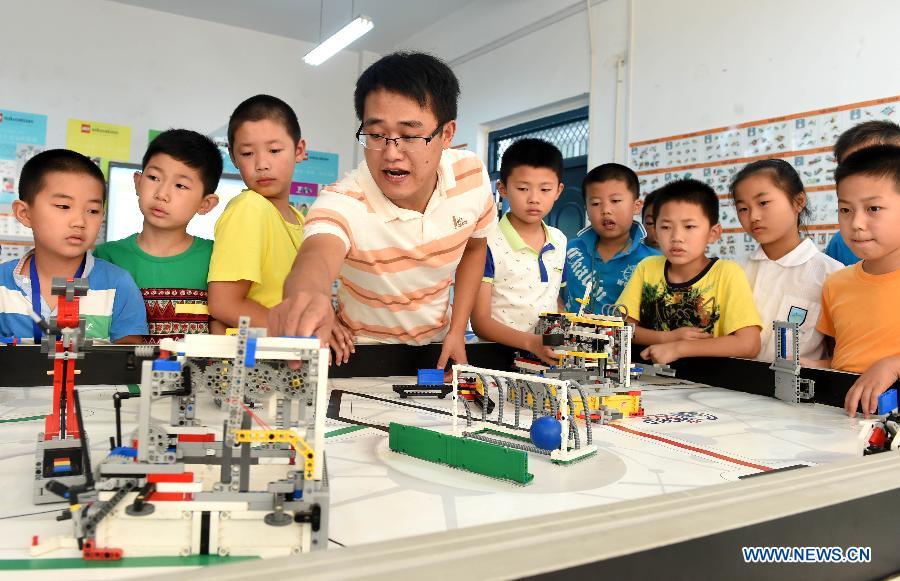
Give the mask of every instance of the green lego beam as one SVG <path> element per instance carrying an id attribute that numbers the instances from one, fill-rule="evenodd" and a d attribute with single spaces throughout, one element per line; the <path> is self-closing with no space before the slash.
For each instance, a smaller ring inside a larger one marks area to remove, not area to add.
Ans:
<path id="1" fill-rule="evenodd" d="M 389 428 L 389 445 L 391 450 L 412 456 L 419 459 L 446 465 L 491 477 L 526 484 L 533 480 L 533 475 L 528 472 L 528 457 L 526 452 L 484 442 L 441 433 L 419 427 L 400 424 L 391 422 Z"/>

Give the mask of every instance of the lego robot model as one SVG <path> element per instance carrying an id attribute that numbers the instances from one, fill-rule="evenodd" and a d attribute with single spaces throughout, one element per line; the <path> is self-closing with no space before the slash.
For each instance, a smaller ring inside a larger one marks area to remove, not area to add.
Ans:
<path id="1" fill-rule="evenodd" d="M 52 294 L 58 296 L 57 316 L 50 319 L 49 325 L 35 314 L 33 318 L 43 332 L 41 339 L 41 351 L 47 354 L 52 363 L 53 391 L 51 413 L 45 417 L 44 431 L 38 434 L 35 458 L 34 489 L 33 499 L 35 504 L 58 502 L 63 499 L 46 488 L 47 482 L 54 480 L 65 486 L 80 486 L 86 483 L 84 452 L 87 448 L 86 435 L 82 433 L 76 421 L 74 387 L 76 373 L 75 362 L 84 357 L 84 351 L 92 343 L 84 338 L 85 322 L 79 319 L 79 299 L 88 292 L 88 279 L 55 277 L 52 282 Z"/>
<path id="2" fill-rule="evenodd" d="M 91 486 L 66 489 L 53 485 L 71 504 L 63 516 L 74 521 L 74 540 L 86 559 L 115 559 L 133 556 L 176 556 L 205 555 L 266 557 L 301 553 L 326 548 L 329 492 L 323 447 L 328 353 L 315 338 L 264 337 L 265 330 L 249 328 L 249 319 L 243 317 L 236 336 L 189 335 L 179 341 L 163 340 L 159 359 L 143 362 L 138 426 L 130 446 L 117 447 L 97 465 Z M 194 403 L 200 385 L 222 399 L 225 416 L 221 437 L 199 421 Z M 269 427 L 246 403 L 265 399 L 275 404 L 275 424 Z M 164 406 L 167 399 L 170 407 L 169 423 L 157 423 L 150 415 L 155 402 Z M 286 361 L 300 362 L 299 369 L 288 369 Z"/>
<path id="3" fill-rule="evenodd" d="M 456 410 L 460 399 L 465 407 L 466 430 L 460 430 L 458 413 L 451 414 L 453 435 L 520 450 L 547 455 L 554 464 L 568 464 L 596 454 L 597 446 L 592 443 L 592 422 L 586 421 L 586 434 L 583 442 L 576 425 L 573 395 L 578 395 L 584 401 L 586 395 L 583 389 L 577 382 L 481 368 L 465 365 L 452 365 L 452 402 L 451 409 Z M 488 398 L 492 389 L 496 389 L 497 397 L 496 414 L 492 416 L 486 406 L 482 406 L 480 421 L 472 416 L 465 399 L 460 397 L 461 376 L 473 376 L 484 388 L 484 397 Z M 534 428 L 546 422 L 552 424 L 556 430 L 555 441 L 548 445 L 534 439 Z M 512 402 L 505 404 L 512 407 L 513 423 L 509 425 L 509 411 L 504 422 L 504 402 L 508 399 Z M 530 426 L 525 425 L 524 408 L 531 412 Z"/>
<path id="4" fill-rule="evenodd" d="M 581 385 L 587 395 L 587 406 L 594 420 L 611 420 L 643 415 L 639 391 L 631 388 L 632 365 L 631 360 L 631 343 L 634 329 L 626 323 L 627 311 L 622 305 L 606 305 L 602 314 L 585 313 L 585 306 L 589 300 L 590 286 L 589 282 L 578 313 L 541 313 L 534 331 L 542 336 L 544 345 L 552 347 L 559 358 L 557 365 L 551 366 L 522 355 L 516 357 L 515 366 L 521 372 L 549 378 L 574 381 Z M 579 395 L 575 398 L 576 414 L 584 416 L 584 402 Z"/>

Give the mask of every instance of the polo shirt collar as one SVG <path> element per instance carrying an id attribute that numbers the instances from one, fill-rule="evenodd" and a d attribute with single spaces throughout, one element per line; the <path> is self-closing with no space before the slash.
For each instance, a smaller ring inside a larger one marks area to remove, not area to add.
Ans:
<path id="1" fill-rule="evenodd" d="M 628 248 L 623 249 L 610 260 L 614 260 L 632 253 L 642 244 L 646 236 L 646 231 L 641 223 L 633 220 L 629 231 L 631 242 Z M 596 258 L 600 258 L 596 248 L 599 238 L 597 234 L 589 223 L 585 228 L 578 233 L 578 238 L 583 242 L 586 251 Z"/>
<path id="2" fill-rule="evenodd" d="M 398 207 L 389 199 L 385 196 L 376 183 L 364 159 L 355 170 L 355 179 L 373 210 L 385 222 L 396 220 L 407 221 L 421 218 L 433 212 L 446 198 L 446 191 L 455 186 L 456 181 L 451 164 L 443 154 L 437 170 L 438 177 L 436 186 L 423 213 Z"/>
<path id="3" fill-rule="evenodd" d="M 525 250 L 529 251 L 534 254 L 538 254 L 535 250 L 526 243 L 512 225 L 508 217 L 510 213 L 506 213 L 498 223 L 498 227 L 512 250 L 517 252 Z M 541 254 L 556 248 L 551 241 L 550 233 L 545 223 L 542 220 L 541 224 L 544 231 L 546 243 L 541 250 Z"/>
<path id="4" fill-rule="evenodd" d="M 27 259 L 34 254 L 34 249 L 31 249 L 19 259 L 13 271 L 13 278 L 16 285 L 30 300 L 31 290 L 31 284 L 30 273 L 23 268 Z M 95 261 L 91 250 L 87 250 L 85 257 L 85 267 L 81 278 L 88 278 L 94 267 Z M 41 298 L 42 308 L 41 316 L 45 316 L 44 307 L 49 308 L 45 300 Z M 57 310 L 53 309 L 52 311 L 48 311 L 50 315 L 56 314 Z"/>
<path id="5" fill-rule="evenodd" d="M 775 261 L 778 265 L 786 268 L 798 266 L 804 264 L 814 258 L 819 251 L 813 242 L 808 238 L 804 238 L 799 245 L 786 255 Z M 769 260 L 763 249 L 760 247 L 750 256 L 750 260 L 762 261 L 763 260 Z"/>

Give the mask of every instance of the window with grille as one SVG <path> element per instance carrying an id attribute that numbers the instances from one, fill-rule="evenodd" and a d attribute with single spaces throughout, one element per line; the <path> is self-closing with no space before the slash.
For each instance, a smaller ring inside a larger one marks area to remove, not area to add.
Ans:
<path id="1" fill-rule="evenodd" d="M 588 154 L 589 135 L 588 118 L 588 108 L 584 107 L 579 109 L 526 123 L 502 130 L 491 132 L 488 137 L 489 145 L 489 171 L 493 174 L 499 171 L 502 155 L 511 144 L 519 139 L 527 137 L 543 139 L 555 145 L 562 153 L 564 159 L 578 158 Z"/>

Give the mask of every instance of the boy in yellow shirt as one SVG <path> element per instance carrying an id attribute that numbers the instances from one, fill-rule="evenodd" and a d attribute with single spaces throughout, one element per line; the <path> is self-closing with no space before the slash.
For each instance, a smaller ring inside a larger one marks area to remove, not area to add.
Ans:
<path id="1" fill-rule="evenodd" d="M 641 357 L 663 365 L 684 357 L 711 356 L 754 357 L 759 352 L 761 321 L 754 304 L 751 287 L 742 269 L 736 262 L 705 256 L 706 247 L 721 235 L 721 227 L 718 222 L 718 197 L 709 186 L 696 180 L 685 179 L 673 182 L 658 190 L 653 209 L 657 239 L 664 256 L 649 257 L 639 263 L 618 301 L 627 308 L 630 321 L 636 324 L 634 343 L 649 346 L 641 352 Z"/>
<path id="2" fill-rule="evenodd" d="M 241 103 L 231 115 L 228 128 L 229 153 L 248 189 L 230 201 L 216 225 L 214 246 L 209 269 L 209 310 L 212 317 L 230 327 L 236 327 L 240 316 L 250 315 L 252 326 L 267 327 L 269 309 L 281 302 L 283 283 L 292 266 L 303 238 L 303 215 L 289 204 L 289 195 L 295 164 L 303 160 L 305 148 L 296 114 L 286 102 L 268 95 L 257 95 Z"/>

